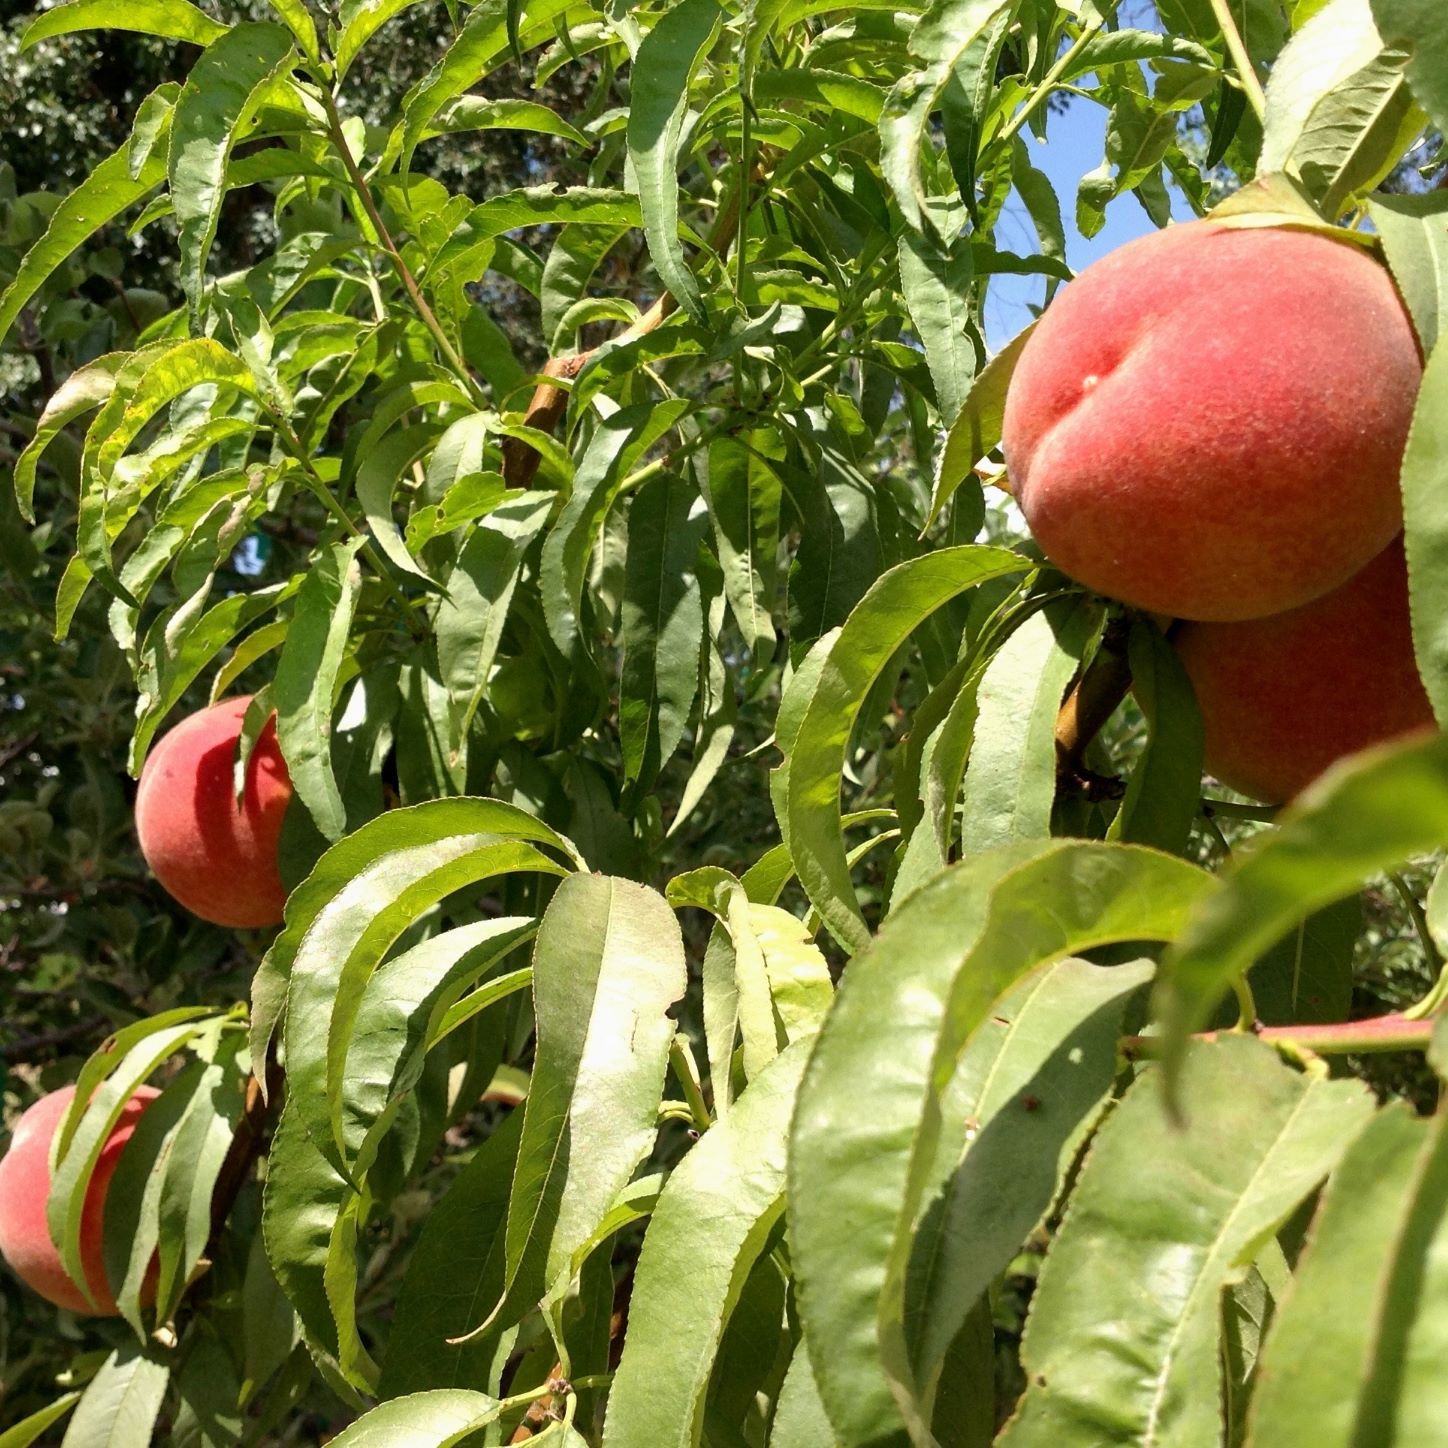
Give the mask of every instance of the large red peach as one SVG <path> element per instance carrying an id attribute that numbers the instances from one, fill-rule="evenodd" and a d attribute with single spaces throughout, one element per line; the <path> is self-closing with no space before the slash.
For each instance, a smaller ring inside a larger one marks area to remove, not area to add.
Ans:
<path id="1" fill-rule="evenodd" d="M 117 1304 L 104 1270 L 103 1239 L 105 1204 L 111 1181 L 142 1113 L 159 1093 L 144 1084 L 130 1098 L 101 1152 L 90 1179 L 83 1206 L 80 1237 L 81 1259 L 93 1302 L 66 1271 L 47 1227 L 46 1205 L 51 1182 L 49 1162 L 51 1142 L 74 1097 L 74 1086 L 67 1086 L 43 1096 L 22 1114 L 13 1132 L 10 1148 L 0 1163 L 0 1254 L 19 1278 L 50 1302 L 82 1314 L 117 1315 Z"/>
<path id="2" fill-rule="evenodd" d="M 1189 623 L 1179 629 L 1173 640 L 1196 692 L 1204 721 L 1206 767 L 1216 778 L 1247 795 L 1272 803 L 1287 801 L 1340 757 L 1433 724 L 1433 714 L 1416 668 L 1411 637 L 1406 566 L 1400 537 L 1345 585 L 1306 606 L 1271 617 L 1235 623 Z"/>
<path id="3" fill-rule="evenodd" d="M 287 894 L 278 869 L 278 846 L 283 819 L 292 794 L 290 778 L 277 743 L 274 718 L 263 730 L 248 762 L 243 793 L 238 805 L 233 769 L 248 697 L 227 700 L 187 717 L 159 740 L 147 758 L 138 787 L 135 816 L 141 851 L 159 883 L 183 906 L 205 920 L 230 927 L 263 927 L 280 923 Z"/>
<path id="4" fill-rule="evenodd" d="M 1260 617 L 1298 607 L 1345 582 L 1388 544 L 1401 525 L 1398 472 L 1421 375 L 1421 359 L 1409 320 L 1386 270 L 1359 248 L 1312 232 L 1273 228 L 1233 229 L 1199 220 L 1134 241 L 1087 268 L 1047 310 L 1023 350 L 1007 392 L 1003 444 L 1013 490 L 1038 543 L 1055 565 L 1096 591 L 1172 617 L 1221 621 Z"/>

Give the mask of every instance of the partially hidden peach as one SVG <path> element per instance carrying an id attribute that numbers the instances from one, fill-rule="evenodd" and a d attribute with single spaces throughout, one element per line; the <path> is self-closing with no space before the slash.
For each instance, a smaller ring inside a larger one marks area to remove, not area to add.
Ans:
<path id="1" fill-rule="evenodd" d="M 1435 719 L 1416 668 L 1412 645 L 1406 564 L 1400 537 L 1345 585 L 1306 606 L 1271 617 L 1235 623 L 1190 623 L 1180 627 L 1173 640 L 1196 692 L 1204 721 L 1206 768 L 1223 783 L 1266 803 L 1286 802 L 1340 757 L 1432 726 Z"/>
<path id="2" fill-rule="evenodd" d="M 1388 273 L 1359 248 L 1313 232 L 1274 228 L 1234 229 L 1198 220 L 1136 240 L 1088 267 L 1049 307 L 1023 349 L 1008 389 L 1002 437 L 1012 488 L 1037 542 L 1055 565 L 1091 588 L 1157 614 L 1220 621 L 1260 617 L 1300 606 L 1342 584 L 1385 547 L 1402 526 L 1398 474 L 1422 369 L 1413 329 Z"/>
<path id="3" fill-rule="evenodd" d="M 23 1282 L 52 1303 L 83 1314 L 117 1315 L 117 1304 L 104 1270 L 103 1237 L 106 1198 L 125 1146 L 143 1113 L 159 1093 L 145 1084 L 132 1095 L 105 1144 L 91 1176 L 84 1201 L 80 1237 L 81 1259 L 93 1303 L 66 1271 L 48 1229 L 46 1207 L 51 1181 L 49 1162 L 51 1142 L 74 1097 L 74 1086 L 64 1087 L 41 1098 L 22 1114 L 13 1132 L 10 1148 L 0 1163 L 0 1255 Z"/>
<path id="4" fill-rule="evenodd" d="M 278 867 L 278 843 L 292 787 L 276 738 L 275 719 L 268 721 L 249 759 L 240 804 L 234 785 L 234 764 L 248 697 L 224 701 L 187 717 L 155 743 L 143 768 L 136 799 L 135 818 L 142 853 L 159 883 L 181 904 L 201 919 L 236 928 L 272 926 L 281 922 L 286 893 Z"/>

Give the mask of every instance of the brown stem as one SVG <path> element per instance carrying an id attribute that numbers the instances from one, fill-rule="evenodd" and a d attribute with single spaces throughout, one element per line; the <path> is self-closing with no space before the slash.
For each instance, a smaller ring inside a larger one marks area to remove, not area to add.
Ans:
<path id="1" fill-rule="evenodd" d="M 607 343 L 575 354 L 550 358 L 543 368 L 542 377 L 571 383 L 605 345 L 615 345 L 652 333 L 677 309 L 678 301 L 666 291 L 636 320 Z M 550 434 L 554 432 L 567 408 L 568 390 L 546 380 L 536 387 L 523 418 L 523 426 Z M 536 449 L 526 439 L 507 437 L 502 444 L 502 475 L 509 488 L 527 488 L 535 475 L 541 459 Z M 725 252 L 736 231 L 740 217 L 741 191 L 737 187 L 716 215 L 706 242 L 712 251 Z M 750 181 L 760 181 L 767 173 L 773 156 L 762 156 L 751 171 Z"/>
<path id="2" fill-rule="evenodd" d="M 1425 1049 L 1432 1036 L 1435 1022 L 1431 1019 L 1414 1019 L 1395 1013 L 1365 1020 L 1324 1025 L 1261 1026 L 1252 1033 L 1265 1042 L 1285 1044 L 1318 1054 L 1356 1054 Z M 1128 1061 L 1160 1055 L 1164 1038 L 1152 1036 L 1126 1036 L 1120 1042 L 1120 1050 Z M 1195 1040 L 1214 1041 L 1231 1032 L 1208 1031 L 1194 1036 Z"/>
<path id="3" fill-rule="evenodd" d="M 355 194 L 419 316 L 434 338 L 447 361 L 460 378 L 472 389 L 476 386 L 471 371 L 453 346 L 408 267 L 381 216 L 369 187 L 346 140 L 334 98 L 323 88 L 322 95 L 327 114 L 330 135 L 351 181 Z"/>
<path id="4" fill-rule="evenodd" d="M 249 1077 L 245 1089 L 243 1112 L 213 1189 L 210 1236 L 205 1256 L 214 1260 L 218 1242 L 236 1200 L 266 1147 L 273 1115 L 279 1105 L 284 1078 L 282 1070 L 274 1057 L 269 1057 L 266 1064 L 265 1092 L 255 1073 Z"/>
<path id="5" fill-rule="evenodd" d="M 1068 694 L 1058 714 L 1055 730 L 1058 781 L 1085 789 L 1088 794 L 1099 793 L 1102 781 L 1084 768 L 1085 751 L 1125 697 L 1131 686 L 1131 673 L 1127 655 L 1128 620 L 1124 615 L 1112 618 L 1107 625 L 1097 654 Z"/>

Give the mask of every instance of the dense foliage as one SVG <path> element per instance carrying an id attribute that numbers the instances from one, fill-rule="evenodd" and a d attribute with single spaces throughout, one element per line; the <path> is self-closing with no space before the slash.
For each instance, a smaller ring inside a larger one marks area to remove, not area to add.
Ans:
<path id="1" fill-rule="evenodd" d="M 1090 237 L 1115 206 L 1326 234 L 1389 265 L 1428 363 L 1401 472 L 1417 664 L 1440 723 L 1448 714 L 1448 350 L 1436 346 L 1448 276 L 1448 192 L 1436 190 L 1448 117 L 1448 25 L 1438 0 L 934 1 L 928 5 L 510 0 L 457 4 L 66 0 L 15 29 L 0 104 L 15 161 L 0 168 L 0 669 L 0 886 L 8 1107 L 79 1079 L 55 1152 L 48 1231 L 73 1279 L 89 1259 L 83 1204 L 104 1143 L 140 1082 L 160 1087 L 110 1181 L 101 1246 L 119 1317 L 60 1315 L 5 1277 L 0 1443 L 126 1444 L 579 1442 L 617 1448 L 927 1444 L 1435 1444 L 1447 1419 L 1434 1346 L 1448 1316 L 1439 970 L 1447 943 L 1448 743 L 1424 738 L 1342 764 L 1280 814 L 1204 781 L 1201 717 L 1160 621 L 1083 589 L 1046 563 L 1006 499 L 1000 425 L 1020 338 L 988 357 L 982 317 L 1002 278 L 1032 278 L 1042 305 L 1068 280 L 1063 203 Z M 219 930 L 164 898 L 134 848 L 132 783 L 166 729 L 221 696 L 247 696 L 238 779 L 271 718 L 294 792 L 279 850 L 289 897 L 282 929 Z M 1103 164 L 1059 197 L 1038 150 L 1089 105 L 1108 115 Z M 59 166 L 68 125 L 82 156 L 125 114 L 113 151 Z M 1005 217 L 1025 216 L 1035 249 L 1007 247 Z"/>

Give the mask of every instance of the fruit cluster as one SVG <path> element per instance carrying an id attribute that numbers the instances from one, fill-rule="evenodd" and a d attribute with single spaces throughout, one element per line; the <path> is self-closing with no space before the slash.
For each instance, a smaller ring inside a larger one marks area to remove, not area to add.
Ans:
<path id="1" fill-rule="evenodd" d="M 1198 221 L 1170 228 L 1122 247 L 1084 271 L 1048 310 L 1023 348 L 1005 403 L 1003 446 L 1012 490 L 1039 545 L 1054 565 L 1096 591 L 1176 621 L 1171 636 L 1196 692 L 1204 721 L 1207 767 L 1221 782 L 1268 803 L 1287 801 L 1337 758 L 1434 723 L 1413 656 L 1398 474 L 1423 368 L 1413 328 L 1388 273 L 1360 246 L 1317 231 Z"/>

